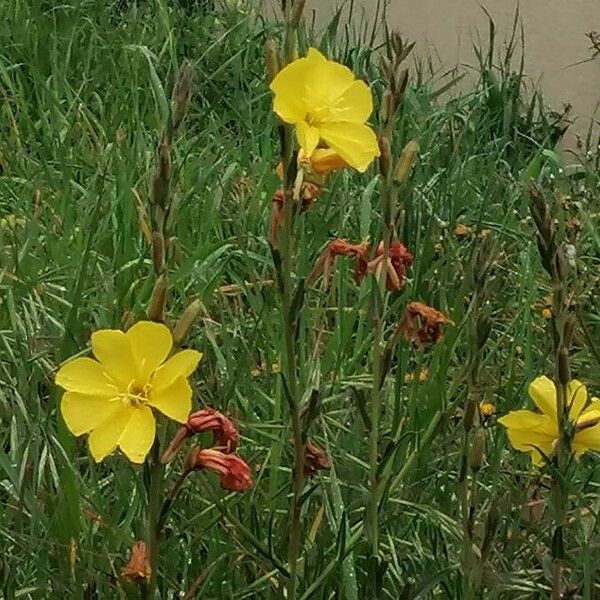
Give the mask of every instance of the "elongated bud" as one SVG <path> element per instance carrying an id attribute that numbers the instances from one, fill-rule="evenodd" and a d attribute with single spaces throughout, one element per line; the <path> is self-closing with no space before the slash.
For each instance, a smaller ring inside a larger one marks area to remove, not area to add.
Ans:
<path id="1" fill-rule="evenodd" d="M 179 319 L 176 324 L 173 333 L 173 337 L 175 345 L 181 345 L 186 339 L 190 333 L 191 329 L 199 315 L 202 307 L 200 300 L 196 299 L 188 305 Z"/>
<path id="2" fill-rule="evenodd" d="M 394 95 L 390 89 L 386 89 L 382 97 L 380 109 L 380 114 L 382 122 L 387 124 L 392 118 L 395 112 L 396 104 Z"/>
<path id="3" fill-rule="evenodd" d="M 469 465 L 472 470 L 476 472 L 480 469 L 483 463 L 485 455 L 485 432 L 483 428 L 478 428 L 473 432 L 469 454 Z"/>
<path id="4" fill-rule="evenodd" d="M 173 114 L 173 128 L 178 129 L 182 123 L 189 109 L 191 98 L 192 86 L 194 73 L 193 68 L 189 62 L 185 61 L 180 67 L 175 85 L 173 89 L 171 101 Z"/>
<path id="5" fill-rule="evenodd" d="M 276 77 L 280 70 L 279 51 L 276 42 L 272 39 L 268 39 L 265 43 L 265 55 L 268 84 Z"/>
<path id="6" fill-rule="evenodd" d="M 419 151 L 419 144 L 414 138 L 405 146 L 396 166 L 394 174 L 394 180 L 399 183 L 404 183 L 409 179 L 411 172 Z"/>
<path id="7" fill-rule="evenodd" d="M 153 265 L 155 273 L 160 274 L 164 272 L 165 268 L 165 256 L 164 239 L 163 235 L 159 232 L 152 232 L 152 255 Z"/>
<path id="8" fill-rule="evenodd" d="M 380 167 L 381 174 L 385 177 L 389 175 L 392 159 L 391 152 L 391 148 L 389 139 L 385 136 L 381 136 L 378 141 L 379 143 L 380 155 L 379 159 Z"/>
<path id="9" fill-rule="evenodd" d="M 153 290 L 148 311 L 148 319 L 155 322 L 164 322 L 165 318 L 166 303 L 168 288 L 168 281 L 166 276 L 162 273 L 157 279 Z"/>
<path id="10" fill-rule="evenodd" d="M 171 170 L 171 149 L 169 140 L 167 136 L 163 135 L 160 142 L 158 152 L 158 159 L 153 176 L 151 197 L 153 202 L 164 210 L 167 208 L 170 192 Z"/>

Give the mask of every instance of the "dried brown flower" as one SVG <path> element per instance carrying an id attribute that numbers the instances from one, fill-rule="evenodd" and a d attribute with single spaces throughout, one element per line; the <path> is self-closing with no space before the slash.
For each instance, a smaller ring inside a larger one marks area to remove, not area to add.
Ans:
<path id="1" fill-rule="evenodd" d="M 421 347 L 429 343 L 436 343 L 442 336 L 444 326 L 452 322 L 443 313 L 425 304 L 418 302 L 412 302 L 407 306 L 402 320 L 399 325 L 399 329 L 406 339 Z"/>

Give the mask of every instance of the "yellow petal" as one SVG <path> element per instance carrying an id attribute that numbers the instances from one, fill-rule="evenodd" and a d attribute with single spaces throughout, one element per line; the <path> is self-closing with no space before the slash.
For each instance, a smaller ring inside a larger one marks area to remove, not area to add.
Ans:
<path id="1" fill-rule="evenodd" d="M 325 123 L 319 126 L 319 130 L 322 138 L 333 149 L 351 166 L 361 172 L 366 170 L 375 157 L 379 156 L 379 149 L 376 136 L 372 129 L 366 125 L 347 122 L 340 122 L 336 123 Z"/>
<path id="2" fill-rule="evenodd" d="M 56 374 L 55 381 L 57 385 L 69 391 L 98 396 L 103 396 L 114 397 L 117 392 L 116 386 L 102 365 L 98 362 L 92 359 L 85 357 L 81 357 L 70 361 L 63 365 Z"/>
<path id="3" fill-rule="evenodd" d="M 132 351 L 131 345 L 124 332 L 112 329 L 107 329 L 94 332 L 91 337 L 91 342 L 92 350 L 95 356 L 100 362 L 115 382 L 121 391 L 126 391 L 129 385 L 138 379 L 138 373 Z"/>
<path id="4" fill-rule="evenodd" d="M 66 425 L 73 435 L 78 436 L 88 432 L 101 423 L 114 409 L 115 404 L 108 396 L 93 396 L 76 392 L 66 392 L 63 396 L 60 404 L 61 412 Z"/>
<path id="5" fill-rule="evenodd" d="M 288 123 L 296 123 L 304 120 L 306 116 L 307 112 L 303 91 L 305 87 L 308 75 L 311 68 L 308 58 L 301 58 L 289 64 L 281 70 L 271 83 L 270 88 L 275 95 L 273 108 L 277 115 L 284 121 Z"/>
<path id="6" fill-rule="evenodd" d="M 148 403 L 170 418 L 181 423 L 185 423 L 191 411 L 192 388 L 185 377 L 179 377 L 167 386 L 152 390 L 148 399 Z"/>
<path id="7" fill-rule="evenodd" d="M 598 423 L 593 426 L 586 428 L 576 433 L 573 439 L 573 449 L 577 457 L 581 456 L 585 452 L 589 450 L 600 450 L 600 423 Z"/>
<path id="8" fill-rule="evenodd" d="M 538 449 L 542 451 L 548 457 L 552 455 L 554 451 L 555 442 L 558 436 L 557 424 L 553 418 L 526 410 L 511 411 L 497 421 L 507 428 L 507 435 L 512 446 L 517 450 L 530 454 L 534 464 L 540 466 L 544 460 Z"/>
<path id="9" fill-rule="evenodd" d="M 569 415 L 570 420 L 575 421 L 580 415 L 587 401 L 588 395 L 586 386 L 581 382 L 577 380 L 571 380 L 567 387 L 567 403 L 570 408 Z"/>
<path id="10" fill-rule="evenodd" d="M 347 88 L 343 92 L 333 105 L 331 111 L 331 115 L 334 116 L 336 121 L 342 121 L 360 123 L 365 123 L 371 115 L 373 108 L 372 92 L 365 82 L 361 80 L 356 80 Z"/>
<path id="11" fill-rule="evenodd" d="M 136 409 L 121 402 L 113 402 L 114 406 L 112 410 L 100 424 L 93 428 L 88 439 L 88 443 L 91 454 L 96 462 L 100 462 L 107 456 L 115 451 L 119 443 L 120 438 L 123 432 L 129 423 L 132 412 Z"/>
<path id="12" fill-rule="evenodd" d="M 140 376 L 142 385 L 148 382 L 152 373 L 166 360 L 172 348 L 173 340 L 171 332 L 165 325 L 148 321 L 141 321 L 132 326 L 127 332 L 126 335 L 131 344 L 134 356 Z"/>
<path id="13" fill-rule="evenodd" d="M 546 376 L 541 376 L 533 380 L 530 384 L 528 390 L 530 396 L 536 405 L 544 414 L 556 418 L 556 405 L 557 407 L 556 392 L 554 382 Z"/>
<path id="14" fill-rule="evenodd" d="M 327 59 L 315 48 L 310 48 L 307 55 L 308 67 L 305 82 L 305 88 L 304 92 L 308 111 L 320 110 L 333 107 L 337 101 L 355 81 L 355 77 L 352 71 L 344 65 Z"/>
<path id="15" fill-rule="evenodd" d="M 153 375 L 151 382 L 153 388 L 160 388 L 167 387 L 180 377 L 188 377 L 193 373 L 202 357 L 201 353 L 194 350 L 186 349 L 175 354 L 166 361 Z"/>
<path id="16" fill-rule="evenodd" d="M 129 422 L 121 434 L 119 440 L 118 445 L 131 462 L 139 464 L 143 463 L 154 442 L 156 433 L 156 427 L 154 415 L 148 406 L 140 406 L 134 408 L 130 415 Z"/>
<path id="17" fill-rule="evenodd" d="M 306 122 L 303 121 L 296 124 L 296 134 L 298 141 L 300 147 L 306 155 L 310 156 L 316 148 L 319 142 L 320 137 L 319 134 L 319 130 L 314 127 L 309 126 Z"/>

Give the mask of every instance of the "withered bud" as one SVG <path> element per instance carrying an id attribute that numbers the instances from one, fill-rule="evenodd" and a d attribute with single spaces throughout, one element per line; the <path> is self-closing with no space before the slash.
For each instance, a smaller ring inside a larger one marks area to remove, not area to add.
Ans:
<path id="1" fill-rule="evenodd" d="M 164 236 L 160 232 L 154 231 L 152 234 L 152 258 L 154 271 L 157 275 L 163 273 L 165 269 L 165 251 Z"/>
<path id="2" fill-rule="evenodd" d="M 171 101 L 172 102 L 173 126 L 175 130 L 180 127 L 189 109 L 191 98 L 191 93 L 194 74 L 193 68 L 190 62 L 186 61 L 180 67 L 175 85 L 173 89 Z"/>
<path id="3" fill-rule="evenodd" d="M 472 470 L 476 472 L 480 469 L 483 463 L 485 455 L 485 444 L 486 446 L 485 431 L 483 428 L 478 428 L 472 433 L 471 445 L 469 451 L 469 465 Z"/>
<path id="4" fill-rule="evenodd" d="M 407 143 L 402 152 L 394 171 L 394 180 L 399 183 L 403 183 L 408 180 L 412 171 L 412 168 L 416 160 L 419 150 L 419 143 L 414 139 Z"/>
<path id="5" fill-rule="evenodd" d="M 166 304 L 168 288 L 168 278 L 162 273 L 157 279 L 153 290 L 148 311 L 148 319 L 152 321 L 162 323 L 165 319 Z"/>
<path id="6" fill-rule="evenodd" d="M 171 170 L 171 149 L 170 142 L 167 136 L 163 135 L 160 141 L 158 151 L 158 159 L 153 176 L 151 197 L 153 202 L 164 210 L 167 208 L 170 194 Z"/>
<path id="7" fill-rule="evenodd" d="M 218 450 L 212 449 L 195 449 L 188 458 L 188 463 L 193 469 L 200 470 L 206 469 L 211 470 L 219 474 L 220 478 L 220 485 L 224 490 L 239 492 L 245 491 L 252 487 L 254 483 L 251 474 L 250 466 L 240 457 L 234 454 L 226 454 Z"/>
<path id="8" fill-rule="evenodd" d="M 265 43 L 265 57 L 268 83 L 272 82 L 280 70 L 279 52 L 277 44 L 274 39 L 270 38 Z"/>
<path id="9" fill-rule="evenodd" d="M 138 583 L 147 582 L 150 580 L 152 572 L 148 556 L 146 543 L 142 541 L 137 541 L 132 545 L 130 560 L 123 569 L 121 573 L 122 578 L 132 583 Z"/>
<path id="10" fill-rule="evenodd" d="M 311 478 L 320 470 L 331 470 L 331 460 L 324 451 L 314 444 L 310 442 L 307 442 L 305 450 L 304 473 L 305 477 Z"/>
<path id="11" fill-rule="evenodd" d="M 173 334 L 174 343 L 177 345 L 181 345 L 187 338 L 192 328 L 200 313 L 202 306 L 202 304 L 198 298 L 190 303 L 181 316 L 174 327 Z"/>
<path id="12" fill-rule="evenodd" d="M 239 434 L 236 427 L 231 420 L 221 413 L 213 408 L 208 407 L 191 414 L 188 418 L 186 426 L 190 434 L 209 432 L 213 432 L 213 446 L 226 453 L 234 452 L 237 448 L 239 440 Z"/>

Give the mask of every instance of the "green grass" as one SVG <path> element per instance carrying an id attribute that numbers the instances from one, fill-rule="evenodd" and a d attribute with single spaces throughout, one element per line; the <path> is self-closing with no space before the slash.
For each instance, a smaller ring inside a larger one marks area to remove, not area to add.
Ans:
<path id="1" fill-rule="evenodd" d="M 5 0 L 0 8 L 0 216 L 17 215 L 24 223 L 1 228 L 0 242 L 0 598 L 128 598 L 118 576 L 134 540 L 140 538 L 145 503 L 143 474 L 117 455 L 95 466 L 82 440 L 73 439 L 61 421 L 53 375 L 60 362 L 85 350 L 95 328 L 119 327 L 143 317 L 150 294 L 151 255 L 138 225 L 132 188 L 147 202 L 157 134 L 164 120 L 164 104 L 180 62 L 188 58 L 197 76 L 191 110 L 176 150 L 178 213 L 176 231 L 180 260 L 172 271 L 171 324 L 191 299 L 200 299 L 204 310 L 188 344 L 205 353 L 194 383 L 196 404 L 214 406 L 235 417 L 242 431 L 241 452 L 252 465 L 257 486 L 243 495 L 224 495 L 211 475 L 192 477 L 168 522 L 159 575 L 163 598 L 182 597 L 196 581 L 197 598 L 283 598 L 277 564 L 285 563 L 292 451 L 280 376 L 268 367 L 280 362 L 279 307 L 267 234 L 272 194 L 277 188 L 278 140 L 264 73 L 263 42 L 280 31 L 249 8 L 195 11 L 157 0 L 121 14 L 111 3 L 94 0 L 43 1 Z M 493 325 L 482 363 L 482 396 L 502 412 L 526 405 L 526 385 L 535 375 L 552 372 L 550 333 L 541 313 L 551 289 L 539 263 L 524 185 L 531 175 L 582 224 L 576 237 L 578 309 L 589 329 L 589 340 L 577 329 L 573 373 L 599 394 L 600 380 L 594 342 L 600 332 L 598 304 L 598 164 L 593 151 L 581 169 L 566 169 L 554 151 L 558 125 L 537 100 L 529 101 L 520 69 L 483 50 L 477 82 L 452 98 L 442 92 L 452 77 L 415 64 L 397 128 L 395 154 L 412 138 L 418 138 L 421 153 L 403 197 L 406 216 L 404 240 L 416 258 L 405 289 L 391 299 L 387 326 L 392 330 L 407 300 L 421 300 L 446 311 L 453 322 L 442 342 L 426 353 L 400 343 L 385 387 L 384 444 L 395 436 L 392 469 L 401 476 L 381 511 L 385 598 L 461 598 L 460 554 L 463 535 L 456 486 L 460 457 L 460 410 L 451 411 L 426 445 L 422 437 L 436 412 L 463 400 L 471 348 L 473 266 L 482 230 L 490 230 L 495 242 L 489 309 Z M 351 264 L 341 259 L 329 293 L 318 285 L 307 291 L 299 340 L 305 389 L 319 391 L 320 410 L 311 435 L 332 456 L 333 470 L 309 482 L 304 512 L 302 598 L 361 598 L 365 587 L 365 538 L 353 535 L 363 522 L 368 473 L 366 433 L 359 409 L 371 387 L 372 325 L 367 313 L 371 285 L 354 283 Z M 482 539 L 487 512 L 496 503 L 501 516 L 486 571 L 486 598 L 547 598 L 550 589 L 549 506 L 538 521 L 524 519 L 523 506 L 533 497 L 548 498 L 547 482 L 508 446 L 505 433 L 490 420 L 485 464 L 480 473 L 475 538 Z M 305 276 L 329 239 L 380 236 L 378 193 L 373 171 L 361 176 L 345 172 L 334 175 L 317 203 L 303 218 L 297 272 Z M 580 463 L 572 490 L 566 578 L 576 597 L 600 598 L 600 542 L 595 526 L 600 503 L 598 456 L 589 453 Z M 377 100 L 383 89 L 365 27 L 334 21 L 314 42 L 371 82 Z M 427 381 L 404 384 L 404 374 L 428 367 Z M 240 293 L 225 296 L 220 286 L 238 284 Z M 466 237 L 454 233 L 457 223 L 472 228 Z M 251 540 L 258 540 L 270 556 L 260 555 Z"/>

